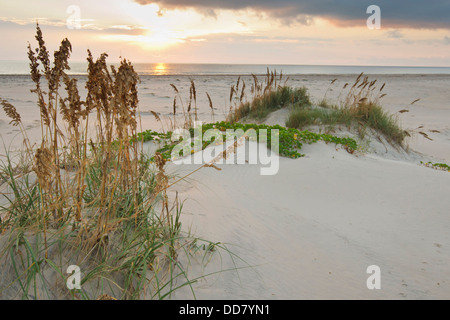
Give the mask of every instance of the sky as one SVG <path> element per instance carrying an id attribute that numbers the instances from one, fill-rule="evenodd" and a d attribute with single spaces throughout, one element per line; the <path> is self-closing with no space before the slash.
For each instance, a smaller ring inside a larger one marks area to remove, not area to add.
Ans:
<path id="1" fill-rule="evenodd" d="M 135 62 L 164 63 L 288 64 L 301 65 L 364 65 L 387 66 L 450 66 L 450 0 L 275 0 L 116 0 L 0 0 L 0 32 L 2 41 L 0 49 L 0 60 L 26 60 L 28 41 L 35 47 L 36 43 L 34 38 L 36 22 L 40 23 L 49 50 L 56 50 L 61 40 L 66 37 L 71 41 L 73 48 L 72 61 L 84 61 L 88 47 L 96 56 L 106 51 L 111 62 L 118 61 L 121 56 Z M 370 5 L 377 5 L 380 9 L 379 29 L 369 28 L 376 12 L 367 10 Z"/>

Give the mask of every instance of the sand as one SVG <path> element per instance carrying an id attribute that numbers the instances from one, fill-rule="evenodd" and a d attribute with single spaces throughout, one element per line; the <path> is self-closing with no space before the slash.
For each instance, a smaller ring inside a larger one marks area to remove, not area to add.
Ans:
<path id="1" fill-rule="evenodd" d="M 450 174 L 422 167 L 406 161 L 390 160 L 368 155 L 351 155 L 342 149 L 337 151 L 333 146 L 320 144 L 304 147 L 307 157 L 294 160 L 281 158 L 279 174 L 261 177 L 258 166 L 244 165 L 222 165 L 222 171 L 205 168 L 191 176 L 191 180 L 179 189 L 184 200 L 183 226 L 192 226 L 193 233 L 209 240 L 228 243 L 230 250 L 247 263 L 237 260 L 237 266 L 244 267 L 248 264 L 255 267 L 208 277 L 195 286 L 197 299 L 407 299 L 450 298 L 450 292 L 448 267 L 450 238 L 447 231 L 450 226 L 449 209 Z M 381 290 L 367 290 L 366 281 L 369 275 L 365 272 L 371 264 L 381 267 Z M 212 261 L 205 272 L 233 268 L 233 261 L 223 252 L 222 257 Z M 177 293 L 176 298 L 187 298 L 191 294 L 187 291 Z"/>
<path id="2" fill-rule="evenodd" d="M 420 166 L 420 161 L 450 162 L 450 77 L 437 75 L 385 75 L 370 77 L 387 83 L 383 106 L 392 113 L 408 107 L 409 112 L 397 115 L 404 128 L 416 132 L 409 141 L 409 152 L 399 151 L 375 141 L 363 152 L 350 154 L 343 149 L 321 143 L 303 146 L 302 152 L 308 156 L 294 160 L 281 157 L 278 174 L 271 176 L 261 176 L 259 165 L 220 165 L 221 171 L 205 167 L 170 189 L 172 197 L 176 191 L 184 202 L 182 217 L 183 230 L 199 237 L 223 244 L 234 254 L 233 259 L 223 250 L 217 250 L 206 267 L 194 259 L 182 261 L 192 277 L 223 271 L 203 278 L 193 285 L 197 299 L 450 299 L 450 237 L 448 233 L 450 226 L 450 173 Z M 182 93 L 189 89 L 188 77 L 146 78 L 141 83 L 141 105 L 143 127 L 157 130 L 160 125 L 149 113 L 150 109 L 164 117 L 170 117 L 173 94 L 169 84 L 175 81 Z M 339 79 L 327 94 L 329 100 L 337 99 L 344 83 L 353 81 L 355 76 L 292 76 L 289 83 L 294 86 L 307 86 L 314 101 L 319 101 L 324 95 L 332 78 Z M 25 82 L 23 87 L 0 85 L 0 96 L 6 98 L 15 97 L 19 112 L 25 112 L 24 122 L 29 129 L 29 136 L 39 141 L 38 113 L 33 108 L 33 98 L 23 92 L 29 84 Z M 223 119 L 230 85 L 236 77 L 196 77 L 197 92 L 209 92 L 216 106 L 216 120 Z M 372 265 L 380 266 L 381 273 L 381 290 L 368 290 L 366 283 L 368 277 L 367 268 Z M 16 132 L 2 119 L 0 130 L 3 139 L 13 147 L 20 147 L 20 141 L 11 139 Z M 181 165 L 168 164 L 167 172 L 179 175 L 195 170 L 199 165 Z M 269 116 L 266 123 L 283 124 L 287 113 L 282 110 Z M 211 120 L 204 96 L 199 101 L 201 120 Z M 175 292 L 174 299 L 193 299 L 188 287 Z M 425 139 L 418 131 L 426 132 L 432 140 Z M 413 105 L 408 105 L 417 98 L 422 99 Z"/>
<path id="3" fill-rule="evenodd" d="M 437 161 L 450 162 L 450 93 L 450 75 L 369 75 L 370 80 L 377 80 L 379 84 L 387 83 L 383 92 L 387 94 L 382 100 L 382 105 L 387 111 L 397 114 L 404 128 L 415 132 L 409 142 L 411 149 L 421 152 Z M 173 119 L 173 105 L 174 91 L 170 84 L 176 85 L 181 94 L 183 104 L 178 97 L 179 113 L 183 105 L 186 109 L 191 77 L 196 82 L 199 119 L 205 122 L 211 122 L 211 114 L 206 92 L 210 94 L 214 107 L 214 120 L 219 121 L 224 119 L 229 109 L 230 85 L 236 84 L 237 76 L 199 76 L 183 76 L 141 76 L 141 82 L 139 88 L 140 109 L 142 121 L 142 129 L 165 130 L 169 128 L 169 118 Z M 8 100 L 15 106 L 21 115 L 31 141 L 38 142 L 40 138 L 39 110 L 36 104 L 36 97 L 29 90 L 34 88 L 29 76 L 0 76 L 0 97 Z M 331 102 L 337 102 L 342 86 L 346 83 L 354 83 L 356 75 L 290 75 L 287 84 L 296 87 L 306 86 L 314 102 L 320 101 L 324 96 Z M 7 149 L 14 150 L 20 149 L 22 144 L 22 136 L 18 128 L 8 125 L 9 120 L 3 115 L 0 119 L 0 137 L 6 145 Z M 86 76 L 77 76 L 79 83 L 80 95 L 84 98 L 86 91 L 84 87 Z M 241 80 L 245 81 L 248 89 L 253 81 L 250 76 L 244 76 Z M 156 121 L 150 111 L 156 111 L 163 120 L 162 123 Z M 433 141 L 428 140 L 418 133 L 420 131 L 426 132 Z M 399 115 L 398 111 L 406 108 L 410 111 Z M 409 106 L 415 99 L 421 99 L 416 104 Z M 330 83 L 334 79 L 338 80 L 330 88 Z M 439 133 L 429 131 L 438 129 Z M 180 115 L 179 122 L 183 120 Z"/>

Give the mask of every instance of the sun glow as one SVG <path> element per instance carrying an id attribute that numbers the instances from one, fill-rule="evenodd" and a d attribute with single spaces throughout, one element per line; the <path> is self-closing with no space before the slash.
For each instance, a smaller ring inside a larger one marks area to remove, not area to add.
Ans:
<path id="1" fill-rule="evenodd" d="M 115 42 L 114 41 L 126 42 L 138 45 L 145 49 L 164 49 L 168 47 L 179 43 L 183 43 L 185 37 L 171 27 L 169 19 L 163 14 L 157 4 L 151 4 L 143 6 L 131 1 L 126 1 L 120 4 L 123 15 L 132 18 L 133 23 L 136 27 L 133 33 L 113 34 L 105 35 L 101 37 L 103 40 Z"/>
<path id="2" fill-rule="evenodd" d="M 177 44 L 184 43 L 184 39 L 169 31 L 157 31 L 151 32 L 147 35 L 106 35 L 101 37 L 103 40 L 115 42 L 126 42 L 137 45 L 145 49 L 158 49 L 156 50 L 164 49 Z"/>
<path id="3" fill-rule="evenodd" d="M 129 28 L 122 33 L 118 34 L 103 34 L 100 39 L 111 42 L 126 42 L 130 44 L 137 45 L 145 50 L 162 50 L 191 41 L 196 42 L 202 42 L 206 41 L 205 36 L 216 34 L 245 33 L 249 32 L 249 28 L 239 23 L 237 17 L 228 12 L 221 13 L 221 19 L 206 17 L 191 9 L 185 10 L 172 9 L 170 10 L 163 10 L 155 3 L 143 6 L 133 1 L 125 1 L 120 5 L 124 16 L 128 17 L 136 28 Z"/>
<path id="4" fill-rule="evenodd" d="M 167 74 L 167 65 L 164 63 L 157 63 L 154 68 L 153 72 L 157 75 L 163 75 Z"/>

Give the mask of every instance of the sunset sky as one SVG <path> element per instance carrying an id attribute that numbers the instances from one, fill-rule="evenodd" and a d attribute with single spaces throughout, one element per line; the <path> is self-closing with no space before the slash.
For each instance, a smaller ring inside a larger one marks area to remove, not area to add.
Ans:
<path id="1" fill-rule="evenodd" d="M 55 50 L 63 38 L 68 37 L 74 48 L 72 60 L 81 61 L 85 59 L 87 47 L 96 55 L 106 51 L 114 62 L 122 56 L 135 62 L 196 63 L 244 63 L 267 64 L 432 66 L 450 66 L 450 1 L 398 0 L 368 1 L 352 0 L 280 0 L 276 1 L 260 0 L 163 0 L 159 1 L 143 0 L 37 0 L 0 0 L 0 30 L 2 42 L 0 53 L 0 60 L 26 60 L 27 42 L 35 43 L 34 36 L 36 20 L 41 26 L 49 49 Z M 381 30 L 370 30 L 365 23 L 370 15 L 366 12 L 368 5 L 378 5 L 381 9 Z M 69 29 L 67 19 L 75 27 L 78 7 L 81 28 Z"/>

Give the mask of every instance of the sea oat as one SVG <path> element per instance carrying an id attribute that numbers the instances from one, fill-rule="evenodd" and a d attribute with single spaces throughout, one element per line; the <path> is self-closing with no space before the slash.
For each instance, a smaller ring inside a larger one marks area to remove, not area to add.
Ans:
<path id="1" fill-rule="evenodd" d="M 179 92 L 177 88 L 174 84 L 170 84 L 171 87 L 172 85 L 172 87 L 177 94 L 179 94 Z"/>
<path id="2" fill-rule="evenodd" d="M 210 96 L 209 93 L 206 92 L 207 97 L 209 102 L 209 106 L 212 111 L 213 109 L 213 104 Z"/>
<path id="3" fill-rule="evenodd" d="M 160 122 L 161 120 L 158 114 L 155 112 L 151 110 L 150 111 L 156 119 L 156 120 Z"/>
<path id="4" fill-rule="evenodd" d="M 190 79 L 191 85 L 193 97 L 194 102 L 196 102 L 197 98 L 196 100 L 196 89 L 195 85 L 194 80 L 191 79 L 191 81 Z"/>
<path id="5" fill-rule="evenodd" d="M 176 115 L 176 97 L 174 97 L 173 106 L 173 114 Z"/>
<path id="6" fill-rule="evenodd" d="M 243 81 L 243 84 L 240 97 L 239 100 L 242 104 L 242 101 L 244 97 L 246 84 L 245 85 L 245 81 Z"/>
<path id="7" fill-rule="evenodd" d="M 232 85 L 230 91 L 230 97 L 229 99 L 231 104 L 233 98 L 234 92 L 235 94 L 235 89 L 234 85 Z"/>
<path id="8" fill-rule="evenodd" d="M 18 126 L 21 122 L 21 117 L 19 113 L 17 112 L 16 108 L 7 101 L 3 99 L 0 98 L 0 104 L 2 104 L 4 110 L 7 116 L 11 119 L 10 124 L 12 124 L 14 126 Z"/>

